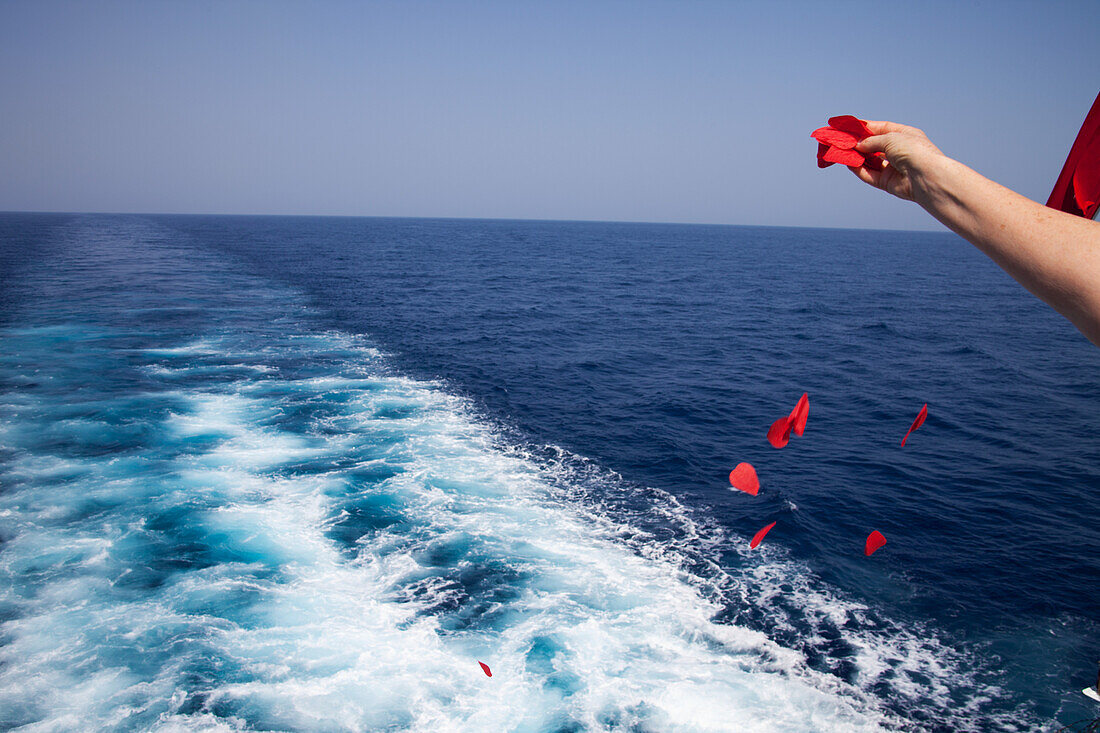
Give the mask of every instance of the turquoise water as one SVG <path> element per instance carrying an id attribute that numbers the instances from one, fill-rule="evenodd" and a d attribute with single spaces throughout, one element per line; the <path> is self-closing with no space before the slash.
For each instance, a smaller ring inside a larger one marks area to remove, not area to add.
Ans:
<path id="1" fill-rule="evenodd" d="M 1095 670 L 1099 536 L 1088 514 L 1098 479 L 1094 349 L 947 235 L 548 223 L 41 216 L 4 215 L 0 422 L 0 727 L 31 730 L 740 730 L 1027 730 L 1090 715 L 1076 696 Z M 807 434 L 775 453 L 763 433 L 806 390 L 812 402 Z M 765 488 L 755 500 L 728 490 L 723 477 L 738 460 L 756 462 Z M 931 416 L 902 453 L 896 444 L 923 401 Z M 870 560 L 859 549 L 874 527 L 890 542 Z M 765 522 L 780 522 L 757 552 L 746 541 Z"/>

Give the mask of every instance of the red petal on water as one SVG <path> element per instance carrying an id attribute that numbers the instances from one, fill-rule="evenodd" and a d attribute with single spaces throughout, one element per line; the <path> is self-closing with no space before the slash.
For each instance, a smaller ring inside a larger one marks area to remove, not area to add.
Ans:
<path id="1" fill-rule="evenodd" d="M 865 159 L 864 155 L 854 150 L 845 150 L 833 147 L 831 147 L 822 156 L 825 161 L 842 164 L 848 166 L 863 166 Z"/>
<path id="2" fill-rule="evenodd" d="M 479 661 L 479 664 L 484 672 L 488 677 L 492 677 L 492 673 L 488 665 L 484 663 Z"/>
<path id="3" fill-rule="evenodd" d="M 811 136 L 819 142 L 829 146 L 847 150 L 855 147 L 860 138 L 844 130 L 836 129 L 832 127 L 822 127 L 812 132 Z"/>
<path id="4" fill-rule="evenodd" d="M 771 426 L 767 434 L 768 440 L 774 448 L 780 449 L 787 445 L 790 436 L 791 428 L 791 421 L 789 417 L 784 417 L 775 421 Z"/>
<path id="5" fill-rule="evenodd" d="M 819 142 L 818 147 L 817 158 L 818 168 L 826 168 L 834 164 L 824 160 L 823 155 L 829 150 L 829 146 Z"/>
<path id="6" fill-rule="evenodd" d="M 927 402 L 922 407 L 917 416 L 901 441 L 901 446 L 904 447 L 910 434 L 915 431 L 924 423 L 927 416 Z"/>
<path id="7" fill-rule="evenodd" d="M 772 522 L 758 531 L 753 537 L 750 543 L 750 549 L 755 549 L 761 542 L 771 529 L 775 526 L 777 522 Z"/>
<path id="8" fill-rule="evenodd" d="M 792 422 L 792 431 L 798 436 L 802 436 L 808 419 L 808 393 L 804 393 L 799 400 L 788 419 Z"/>
<path id="9" fill-rule="evenodd" d="M 884 545 L 886 544 L 886 538 L 878 531 L 876 530 L 871 532 L 866 541 L 865 546 L 865 556 L 870 556 Z"/>
<path id="10" fill-rule="evenodd" d="M 743 462 L 737 465 L 730 474 L 729 478 L 731 485 L 739 490 L 754 496 L 759 492 L 760 484 L 755 469 L 751 464 Z"/>
<path id="11" fill-rule="evenodd" d="M 860 140 L 873 134 L 863 121 L 850 115 L 836 116 L 828 119 L 829 126 L 848 133 Z"/>

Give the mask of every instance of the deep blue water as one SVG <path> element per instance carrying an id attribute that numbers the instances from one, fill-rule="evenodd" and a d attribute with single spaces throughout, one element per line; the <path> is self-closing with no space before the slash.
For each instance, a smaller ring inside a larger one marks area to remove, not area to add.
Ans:
<path id="1" fill-rule="evenodd" d="M 0 228 L 0 728 L 140 730 L 1033 730 L 1100 715 L 1081 695 L 1100 659 L 1100 438 L 1100 351 L 953 234 L 555 222 L 4 214 Z M 763 436 L 805 391 L 811 396 L 807 433 L 777 452 Z M 741 460 L 755 464 L 764 487 L 756 498 L 729 490 L 726 474 Z M 930 417 L 904 448 L 897 445 L 923 402 Z M 887 535 L 887 547 L 866 559 L 862 541 L 873 528 Z M 779 523 L 756 552 L 746 539 L 771 520 Z"/>

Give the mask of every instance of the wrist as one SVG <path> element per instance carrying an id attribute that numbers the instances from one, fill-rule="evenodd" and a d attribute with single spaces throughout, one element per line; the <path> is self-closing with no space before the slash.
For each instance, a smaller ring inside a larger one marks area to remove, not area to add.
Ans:
<path id="1" fill-rule="evenodd" d="M 934 216 L 940 219 L 962 205 L 960 194 L 968 173 L 972 173 L 969 168 L 937 151 L 910 168 L 909 177 L 913 200 Z"/>

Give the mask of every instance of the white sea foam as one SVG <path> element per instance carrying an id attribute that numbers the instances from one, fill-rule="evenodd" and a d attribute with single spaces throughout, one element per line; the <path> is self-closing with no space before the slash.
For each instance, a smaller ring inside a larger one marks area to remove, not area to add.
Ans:
<path id="1" fill-rule="evenodd" d="M 175 393 L 181 407 L 162 423 L 169 448 L 204 439 L 199 448 L 179 451 L 158 475 L 102 459 L 21 458 L 14 467 L 23 477 L 69 476 L 69 484 L 34 484 L 0 495 L 1 571 L 10 584 L 38 573 L 38 587 L 5 599 L 20 611 L 1 628 L 0 707 L 11 704 L 28 731 L 147 726 L 162 730 L 482 730 L 629 729 L 656 730 L 881 730 L 901 727 L 871 688 L 883 681 L 895 696 L 931 701 L 950 714 L 949 684 L 967 679 L 957 656 L 925 634 L 892 628 L 849 635 L 859 676 L 850 680 L 811 668 L 801 647 L 779 645 L 762 632 L 713 620 L 723 607 L 754 604 L 775 627 L 795 634 L 819 628 L 873 627 L 865 607 L 825 588 L 775 546 L 745 557 L 745 570 L 737 575 L 704 560 L 705 573 L 685 571 L 727 541 L 669 495 L 652 490 L 651 509 L 680 530 L 675 540 L 661 544 L 587 493 L 585 472 L 614 483 L 605 471 L 562 452 L 549 462 L 508 444 L 461 400 L 431 385 L 389 375 L 247 381 Z M 140 571 L 125 548 L 160 538 L 146 520 L 174 509 L 186 510 L 186 527 L 218 561 L 177 570 L 149 589 L 125 590 Z M 350 547 L 332 539 L 356 501 L 392 501 L 397 520 L 388 526 L 365 526 Z M 312 431 L 289 431 L 278 424 L 288 400 L 315 404 L 338 392 Z M 74 490 L 86 501 L 133 500 L 135 509 L 71 520 Z M 330 334 L 301 340 L 305 347 L 378 358 L 353 340 Z M 158 355 L 214 354 L 233 364 L 241 356 L 210 339 Z M 56 516 L 41 509 L 44 501 L 69 507 Z M 492 679 L 480 673 L 478 659 L 493 667 Z M 379 472 L 376 480 L 356 477 L 366 469 Z M 797 608 L 797 623 L 783 608 Z"/>
<path id="2" fill-rule="evenodd" d="M 182 356 L 191 357 L 195 356 L 216 355 L 221 354 L 221 347 L 214 338 L 207 340 L 200 340 L 174 347 L 151 348 L 143 350 L 148 354 L 152 356 L 156 356 L 177 357 Z"/>

